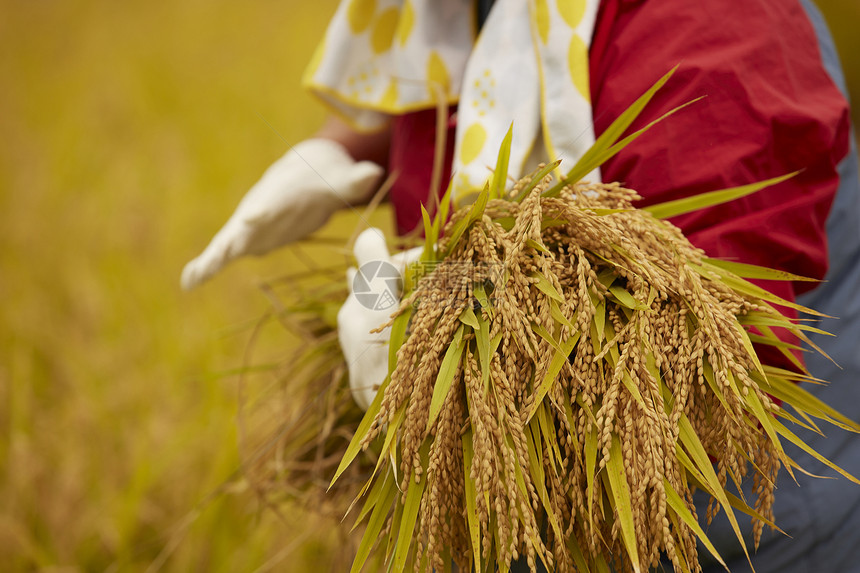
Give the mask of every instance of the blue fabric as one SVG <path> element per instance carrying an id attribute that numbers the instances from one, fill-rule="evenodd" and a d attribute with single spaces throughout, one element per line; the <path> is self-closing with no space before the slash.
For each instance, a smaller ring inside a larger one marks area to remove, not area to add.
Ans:
<path id="1" fill-rule="evenodd" d="M 813 340 L 831 356 L 836 364 L 817 354 L 806 354 L 807 366 L 813 375 L 828 381 L 830 385 L 806 388 L 853 420 L 860 420 L 860 179 L 856 146 L 852 143 L 852 150 L 840 165 L 840 185 L 827 225 L 830 267 L 824 283 L 797 300 L 801 304 L 839 318 L 823 320 L 819 327 L 837 336 L 812 335 Z M 860 573 L 860 487 L 841 477 L 837 479 L 816 479 L 796 472 L 798 486 L 783 469 L 779 479 L 774 508 L 776 522 L 792 539 L 777 532 L 766 531 L 758 552 L 753 555 L 753 564 L 757 573 L 817 573 L 821 572 Z M 851 474 L 860 477 L 860 436 L 832 427 L 821 427 L 827 438 L 802 430 L 797 432 L 808 444 Z M 835 47 L 820 12 L 809 0 L 801 1 L 817 32 L 823 63 L 833 80 L 848 97 Z M 724 518 L 710 527 L 709 536 L 721 552 L 733 573 L 748 572 L 750 568 Z M 815 474 L 831 477 L 839 475 L 801 451 L 785 448 L 802 467 Z M 708 573 L 723 571 L 722 567 L 703 558 L 703 568 Z"/>

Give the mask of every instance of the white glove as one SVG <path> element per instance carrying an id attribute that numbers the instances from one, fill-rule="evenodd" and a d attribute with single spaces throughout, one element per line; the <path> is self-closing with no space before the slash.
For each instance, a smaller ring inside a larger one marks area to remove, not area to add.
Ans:
<path id="1" fill-rule="evenodd" d="M 245 255 L 262 255 L 276 248 L 305 237 L 322 226 L 337 209 L 367 200 L 376 188 L 383 172 L 380 166 L 368 161 L 355 162 L 341 145 L 331 140 L 318 138 L 299 143 L 273 164 L 243 198 L 232 216 L 211 241 L 202 254 L 187 264 L 182 272 L 181 285 L 187 291 L 211 277 L 230 261 Z"/>
<path id="2" fill-rule="evenodd" d="M 370 228 L 360 234 L 355 243 L 354 252 L 358 266 L 347 270 L 349 295 L 338 314 L 338 336 L 349 372 L 350 390 L 355 401 L 364 411 L 369 407 L 388 372 L 390 326 L 377 334 L 369 332 L 388 321 L 391 315 L 399 306 L 401 294 L 403 273 L 407 265 L 420 257 L 424 247 L 418 247 L 389 257 L 384 235 L 380 229 Z"/>

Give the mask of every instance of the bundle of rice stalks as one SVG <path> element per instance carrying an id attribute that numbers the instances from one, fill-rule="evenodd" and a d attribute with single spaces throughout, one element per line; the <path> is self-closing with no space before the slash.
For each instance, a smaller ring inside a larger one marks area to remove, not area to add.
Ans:
<path id="1" fill-rule="evenodd" d="M 639 571 L 658 565 L 665 554 L 678 571 L 699 571 L 696 539 L 722 563 L 699 523 L 691 494 L 697 487 L 713 497 L 706 519 L 723 510 L 743 547 L 735 510 L 753 517 L 755 545 L 765 524 L 774 527 L 772 509 L 777 471 L 797 467 L 782 447 L 785 439 L 857 482 L 803 443 L 783 422 L 817 429 L 813 417 L 856 431 L 859 427 L 796 386 L 798 381 L 814 381 L 776 333 L 781 329 L 811 344 L 804 332 L 817 329 L 784 317 L 772 305 L 817 313 L 781 299 L 745 279 L 804 280 L 787 273 L 708 258 L 663 218 L 751 193 L 786 177 L 646 209 L 633 208 L 637 193 L 619 186 L 577 182 L 620 147 L 611 139 L 625 130 L 633 112 L 620 119 L 563 181 L 553 186 L 554 163 L 519 181 L 510 193 L 504 192 L 509 139 L 503 145 L 493 179 L 472 204 L 447 217 L 445 200 L 433 221 L 425 214 L 426 245 L 422 262 L 412 268 L 412 283 L 392 321 L 390 374 L 359 427 L 334 480 L 364 448 L 383 443 L 374 474 L 359 495 L 365 499 L 356 522 L 368 521 L 352 571 L 360 570 L 372 549 L 378 545 L 390 570 L 449 570 L 452 560 L 464 571 L 505 570 L 522 554 L 533 570 L 538 560 L 554 571 Z M 796 373 L 762 364 L 752 343 L 778 348 L 796 364 Z M 751 473 L 756 500 L 744 500 L 731 492 Z"/>
<path id="2" fill-rule="evenodd" d="M 776 336 L 781 330 L 812 345 L 804 332 L 817 329 L 779 314 L 774 304 L 817 314 L 773 295 L 745 279 L 804 280 L 787 273 L 708 258 L 664 218 L 755 192 L 786 177 L 644 209 L 633 208 L 637 194 L 619 185 L 583 184 L 580 179 L 644 131 L 617 141 L 668 75 L 615 122 L 561 182 L 552 184 L 556 162 L 519 181 L 509 193 L 505 189 L 510 139 L 503 144 L 492 181 L 471 204 L 450 214 L 447 196 L 433 219 L 425 213 L 425 255 L 408 271 L 404 298 L 391 323 L 389 375 L 356 429 L 331 482 L 337 488 L 349 471 L 372 474 L 355 497 L 356 525 L 365 529 L 351 570 L 360 571 L 374 551 L 389 571 L 449 571 L 453 562 L 463 571 L 506 571 L 512 560 L 524 555 L 533 570 L 538 560 L 554 571 L 643 571 L 668 556 L 677 571 L 699 571 L 696 540 L 721 561 L 698 520 L 723 510 L 743 546 L 736 510 L 753 517 L 756 544 L 765 525 L 771 525 L 776 472 L 798 467 L 782 449 L 786 439 L 849 478 L 858 481 L 805 445 L 783 422 L 817 430 L 816 418 L 856 432 L 860 427 L 797 386 L 798 382 L 815 382 L 792 353 L 798 348 Z M 761 363 L 753 344 L 776 348 L 796 363 L 794 372 Z M 691 492 L 701 488 L 714 499 L 707 516 L 697 516 Z M 733 493 L 751 476 L 756 499 L 748 501 Z"/>

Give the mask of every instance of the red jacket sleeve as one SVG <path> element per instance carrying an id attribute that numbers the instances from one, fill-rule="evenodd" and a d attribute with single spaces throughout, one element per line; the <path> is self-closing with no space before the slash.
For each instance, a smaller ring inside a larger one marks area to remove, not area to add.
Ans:
<path id="1" fill-rule="evenodd" d="M 636 130 L 675 107 L 705 95 L 704 99 L 662 122 L 603 166 L 604 181 L 621 181 L 641 194 L 645 205 L 755 182 L 803 169 L 799 176 L 748 197 L 673 219 L 691 241 L 712 256 L 767 266 L 814 278 L 823 278 L 827 268 L 826 219 L 839 182 L 836 167 L 849 150 L 850 127 L 847 103 L 828 75 L 821 61 L 814 30 L 798 0 L 722 0 L 718 2 L 690 2 L 686 0 L 604 0 L 591 50 L 591 86 L 596 133 L 600 134 L 628 106 L 677 63 L 678 71 L 630 129 Z M 810 283 L 770 282 L 761 286 L 788 300 L 809 287 Z"/>
<path id="2" fill-rule="evenodd" d="M 819 56 L 815 32 L 797 0 L 723 0 L 716 2 L 606 0 L 603 5 L 592 48 L 591 77 L 596 132 L 601 134 L 616 117 L 671 67 L 681 64 L 675 75 L 631 128 L 643 126 L 673 108 L 703 95 L 707 97 L 661 123 L 603 166 L 604 180 L 623 181 L 641 193 L 644 205 L 762 180 L 802 169 L 798 177 L 751 196 L 674 219 L 690 239 L 710 254 L 773 267 L 816 278 L 825 276 L 827 255 L 825 223 L 838 183 L 837 165 L 849 150 L 849 119 L 847 103 L 827 74 Z"/>

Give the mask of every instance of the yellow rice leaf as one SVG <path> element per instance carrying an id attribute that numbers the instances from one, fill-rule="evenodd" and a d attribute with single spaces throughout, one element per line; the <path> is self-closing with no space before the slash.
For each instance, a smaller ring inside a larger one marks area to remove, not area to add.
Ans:
<path id="1" fill-rule="evenodd" d="M 443 359 L 435 383 L 429 411 L 429 415 L 428 428 L 431 428 L 439 414 L 452 385 L 465 345 L 463 342 L 464 328 L 462 324 L 456 331 Z"/>
<path id="2" fill-rule="evenodd" d="M 636 310 L 644 308 L 642 304 L 625 289 L 619 286 L 610 286 L 609 291 L 618 303 L 632 310 Z"/>
<path id="3" fill-rule="evenodd" d="M 538 271 L 534 271 L 529 276 L 537 279 L 535 286 L 545 294 L 551 298 L 559 302 L 566 302 L 563 297 L 543 274 Z"/>
<path id="4" fill-rule="evenodd" d="M 567 540 L 566 546 L 573 560 L 577 570 L 580 573 L 591 573 L 591 569 L 590 569 L 583 553 L 577 541 L 575 536 L 571 535 Z"/>
<path id="5" fill-rule="evenodd" d="M 541 325 L 531 320 L 530 325 L 532 330 L 542 338 L 554 347 L 557 351 L 562 351 L 561 347 L 557 340 Z"/>
<path id="6" fill-rule="evenodd" d="M 622 375 L 622 383 L 627 390 L 634 398 L 638 404 L 640 404 L 643 408 L 647 408 L 646 407 L 644 400 L 638 388 L 632 379 L 627 369 L 625 369 Z"/>
<path id="7" fill-rule="evenodd" d="M 665 219 L 720 204 L 740 198 L 777 184 L 797 175 L 800 171 L 792 173 L 755 183 L 722 190 L 698 194 L 693 196 L 646 207 L 642 209 L 649 212 L 658 219 Z"/>
<path id="8" fill-rule="evenodd" d="M 751 564 L 750 557 L 745 544 L 736 518 L 728 501 L 725 491 L 720 484 L 711 462 L 692 425 L 686 415 L 681 415 L 679 422 L 679 443 L 676 452 L 681 449 L 681 445 L 687 451 L 708 488 L 708 492 L 719 501 L 744 552 Z"/>
<path id="9" fill-rule="evenodd" d="M 561 324 L 565 326 L 570 329 L 575 329 L 574 322 L 576 319 L 576 315 L 574 315 L 571 320 L 564 316 L 559 305 L 558 301 L 554 300 L 550 300 L 550 305 L 551 315 L 556 322 Z"/>
<path id="10" fill-rule="evenodd" d="M 567 361 L 570 354 L 581 335 L 577 332 L 565 341 L 562 345 L 561 351 L 556 351 L 553 357 L 548 370 L 541 384 L 537 390 L 534 403 L 532 409 L 527 418 L 529 420 L 533 417 L 539 406 L 553 384 L 562 368 Z"/>
<path id="11" fill-rule="evenodd" d="M 860 433 L 860 424 L 845 416 L 800 386 L 790 381 L 777 376 L 768 375 L 765 381 L 760 381 L 762 389 L 768 393 L 797 409 L 808 413 L 816 417 L 830 422 L 844 429 Z"/>
<path id="12" fill-rule="evenodd" d="M 860 480 L 837 465 L 822 455 L 789 430 L 782 424 L 774 419 L 773 424 L 777 432 L 801 449 L 821 462 L 856 484 L 860 484 Z"/>
<path id="13" fill-rule="evenodd" d="M 617 435 L 613 433 L 609 459 L 606 466 L 607 475 L 611 491 L 610 499 L 614 502 L 614 506 L 620 526 L 623 541 L 634 571 L 638 573 L 640 569 L 638 550 L 638 544 L 636 538 L 630 494 L 630 490 L 626 475 L 620 441 Z"/>
<path id="14" fill-rule="evenodd" d="M 686 505 L 680 496 L 673 488 L 668 480 L 664 478 L 664 486 L 666 493 L 667 503 L 672 510 L 682 519 L 687 526 L 691 528 L 702 543 L 720 564 L 728 570 L 727 566 L 712 543 L 704 532 L 696 519 L 690 512 Z"/>
<path id="15" fill-rule="evenodd" d="M 544 245 L 532 239 L 527 239 L 526 244 L 532 248 L 542 253 L 549 254 L 550 250 Z"/>
<path id="16" fill-rule="evenodd" d="M 703 258 L 703 265 L 705 268 L 716 267 L 745 279 L 755 279 L 785 281 L 798 281 L 819 282 L 818 280 L 793 274 L 788 272 L 755 265 L 721 259 L 711 258 Z"/>

